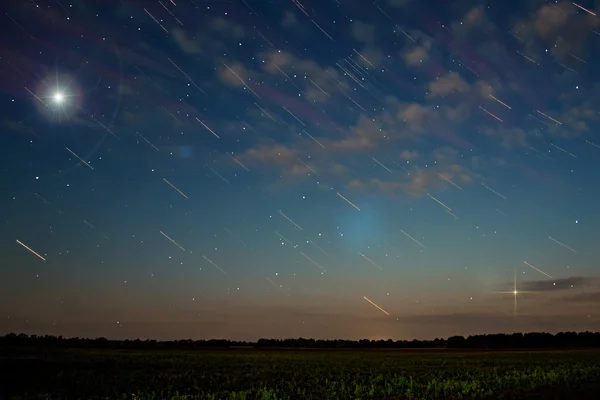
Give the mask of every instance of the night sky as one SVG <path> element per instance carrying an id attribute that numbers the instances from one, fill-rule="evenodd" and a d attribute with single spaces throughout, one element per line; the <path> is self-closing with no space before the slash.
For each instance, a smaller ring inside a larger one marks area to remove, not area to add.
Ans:
<path id="1" fill-rule="evenodd" d="M 529 1 L 522 2 L 293 0 L 289 1 L 236 0 L 86 1 L 4 1 L 0 41 L 0 331 L 87 337 L 176 339 L 226 338 L 240 340 L 281 337 L 419 339 L 483 333 L 529 331 L 600 330 L 599 230 L 600 128 L 600 6 L 589 0 L 582 3 Z"/>

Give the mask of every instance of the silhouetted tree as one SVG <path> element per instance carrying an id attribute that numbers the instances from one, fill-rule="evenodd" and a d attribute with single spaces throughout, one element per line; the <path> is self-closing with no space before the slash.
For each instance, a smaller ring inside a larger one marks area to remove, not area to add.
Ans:
<path id="1" fill-rule="evenodd" d="M 193 340 L 189 339 L 173 341 L 139 340 L 112 340 L 102 337 L 94 339 L 78 338 L 66 338 L 47 335 L 31 335 L 10 333 L 0 338 L 0 346 L 22 346 L 44 348 L 108 348 L 131 349 L 160 349 L 245 348 L 249 347 L 266 349 L 273 348 L 332 349 L 367 349 L 386 348 L 406 349 L 415 348 L 484 349 L 500 349 L 583 348 L 600 347 L 600 333 L 590 332 L 561 332 L 554 335 L 548 333 L 535 332 L 527 333 L 473 335 L 468 337 L 458 336 L 453 336 L 447 339 L 422 340 L 373 340 L 363 339 L 356 341 L 339 339 L 333 340 L 316 340 L 312 338 L 282 339 L 260 339 L 256 342 L 229 341 L 225 339 Z"/>

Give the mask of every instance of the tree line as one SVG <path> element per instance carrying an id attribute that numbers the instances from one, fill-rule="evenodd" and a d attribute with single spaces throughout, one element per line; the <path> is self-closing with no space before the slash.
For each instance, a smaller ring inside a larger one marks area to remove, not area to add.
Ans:
<path id="1" fill-rule="evenodd" d="M 77 337 L 71 338 L 65 338 L 61 336 L 41 335 L 31 335 L 10 333 L 0 338 L 0 346 L 22 346 L 46 348 L 110 348 L 133 349 L 169 349 L 224 348 L 257 348 L 261 349 L 276 348 L 321 349 L 500 349 L 588 348 L 600 347 L 600 332 L 561 332 L 556 334 L 532 332 L 534 333 L 492 334 L 465 336 L 453 336 L 446 339 L 422 340 L 373 340 L 363 339 L 358 341 L 337 339 L 331 340 L 307 339 L 303 338 L 291 339 L 260 339 L 256 342 L 234 341 L 225 339 L 193 340 L 189 339 L 168 341 L 146 340 L 110 340 L 103 337 L 94 339 Z"/>

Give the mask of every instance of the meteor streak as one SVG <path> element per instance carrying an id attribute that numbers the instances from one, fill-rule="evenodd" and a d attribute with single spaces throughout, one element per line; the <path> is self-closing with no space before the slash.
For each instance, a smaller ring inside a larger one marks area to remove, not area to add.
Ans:
<path id="1" fill-rule="evenodd" d="M 462 187 L 461 187 L 448 178 L 443 175 L 438 173 L 438 176 L 460 190 L 463 190 Z"/>
<path id="2" fill-rule="evenodd" d="M 200 91 L 204 94 L 207 95 L 207 93 L 194 82 L 189 75 L 188 75 L 174 62 L 169 58 L 168 57 L 168 61 L 180 71 L 188 80 L 191 84 L 192 84 Z"/>
<path id="3" fill-rule="evenodd" d="M 407 233 L 405 231 L 401 230 L 399 231 L 401 232 L 409 238 L 421 246 L 421 247 L 426 248 L 426 246 Z"/>
<path id="4" fill-rule="evenodd" d="M 46 261 L 46 259 L 42 256 L 26 245 L 19 240 L 18 239 L 15 241 L 27 250 L 36 256 L 44 261 Z"/>
<path id="5" fill-rule="evenodd" d="M 67 147 L 66 148 L 67 152 L 68 151 L 79 160 L 88 167 L 93 170 L 94 168 L 87 162 L 77 155 L 77 154 Z"/>
<path id="6" fill-rule="evenodd" d="M 428 198 L 429 197 L 436 202 L 445 208 L 449 211 L 453 211 L 452 210 L 451 208 L 447 206 L 439 200 L 434 197 L 428 193 L 427 194 Z"/>
<path id="7" fill-rule="evenodd" d="M 575 253 L 577 253 L 577 251 L 561 242 L 549 236 L 548 237 L 549 239 L 563 247 Z"/>
<path id="8" fill-rule="evenodd" d="M 167 33 L 169 33 L 169 31 L 153 16 L 145 7 L 144 10 L 151 18 L 155 22 Z"/>
<path id="9" fill-rule="evenodd" d="M 541 115 L 542 115 L 551 120 L 559 125 L 561 125 L 563 124 L 559 121 L 538 110 L 535 111 Z"/>
<path id="10" fill-rule="evenodd" d="M 359 211 L 360 211 L 360 208 L 356 206 L 356 205 L 351 202 L 346 198 L 338 192 L 335 193 L 349 204 L 355 208 Z"/>
<path id="11" fill-rule="evenodd" d="M 313 141 L 317 143 L 320 147 L 325 148 L 323 145 L 310 134 L 304 130 L 302 130 L 302 132 L 309 136 Z"/>
<path id="12" fill-rule="evenodd" d="M 509 109 L 513 109 L 505 103 L 500 100 L 492 95 L 490 94 L 489 96 L 496 101 Z"/>
<path id="13" fill-rule="evenodd" d="M 595 16 L 597 15 L 593 12 L 581 6 L 580 5 L 573 2 L 572 4 L 584 11 L 593 16 Z"/>
<path id="14" fill-rule="evenodd" d="M 357 253 L 370 263 L 382 271 L 383 271 L 383 268 L 381 267 L 369 258 L 364 255 L 363 253 L 359 252 Z"/>
<path id="15" fill-rule="evenodd" d="M 178 247 L 183 251 L 185 252 L 185 249 L 174 240 L 168 236 L 168 235 L 161 231 L 159 231 L 162 235 Z"/>
<path id="16" fill-rule="evenodd" d="M 203 258 L 216 268 L 225 275 L 228 275 L 227 272 L 226 272 L 215 263 L 204 255 L 202 255 Z"/>
<path id="17" fill-rule="evenodd" d="M 266 280 L 272 285 L 276 288 L 281 291 L 285 294 L 289 296 L 290 294 L 285 291 L 281 285 L 278 285 L 269 278 L 267 276 Z"/>
<path id="18" fill-rule="evenodd" d="M 280 211 L 279 212 L 280 216 L 281 215 L 295 226 L 299 229 L 303 231 L 303 229 L 297 224 L 292 220 Z"/>
<path id="19" fill-rule="evenodd" d="M 247 171 L 249 171 L 249 169 L 243 164 L 234 156 L 232 155 L 234 154 L 226 153 L 231 156 L 234 161 L 238 164 L 244 169 Z"/>
<path id="20" fill-rule="evenodd" d="M 375 307 L 381 311 L 382 312 L 389 316 L 390 314 L 378 305 L 365 296 L 363 296 L 364 299 L 370 303 Z"/>
<path id="21" fill-rule="evenodd" d="M 325 269 L 316 262 L 313 260 L 311 258 L 301 251 L 300 252 L 305 258 L 311 262 L 316 266 L 323 271 L 325 271 Z"/>
<path id="22" fill-rule="evenodd" d="M 505 200 L 507 200 L 507 198 L 498 192 L 494 190 L 486 185 L 482 183 L 481 185 L 485 188 L 492 192 L 493 193 L 497 195 Z"/>
<path id="23" fill-rule="evenodd" d="M 479 107 L 480 109 L 486 113 L 500 122 L 502 122 L 504 121 L 489 111 L 484 108 L 480 106 Z"/>
<path id="24" fill-rule="evenodd" d="M 526 261 L 524 261 L 524 264 L 535 270 L 548 277 L 552 279 L 552 276 L 541 270 L 532 265 Z"/>
<path id="25" fill-rule="evenodd" d="M 196 120 L 205 127 L 208 131 L 212 133 L 215 137 L 220 138 L 220 136 L 218 135 L 209 127 L 197 117 L 196 116 Z"/>
<path id="26" fill-rule="evenodd" d="M 575 158 L 577 158 L 577 156 L 567 151 L 566 150 L 561 148 L 562 147 L 557 146 L 552 143 L 550 143 L 550 145 L 559 150 Z"/>
<path id="27" fill-rule="evenodd" d="M 187 199 L 188 199 L 188 196 L 186 195 L 180 190 L 171 183 L 165 178 L 163 178 L 163 180 L 184 197 Z"/>
<path id="28" fill-rule="evenodd" d="M 392 172 L 392 170 L 387 167 L 380 162 L 378 160 L 373 157 L 372 158 L 373 162 L 374 161 L 382 167 L 389 172 Z"/>

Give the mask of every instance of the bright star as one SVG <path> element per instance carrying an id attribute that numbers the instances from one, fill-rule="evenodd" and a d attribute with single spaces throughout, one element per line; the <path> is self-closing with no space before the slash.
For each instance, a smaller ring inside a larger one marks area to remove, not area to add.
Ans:
<path id="1" fill-rule="evenodd" d="M 51 121 L 60 123 L 69 121 L 77 113 L 81 110 L 82 100 L 82 93 L 81 88 L 77 85 L 74 77 L 60 74 L 58 70 L 50 75 L 46 76 L 41 79 L 34 91 L 32 91 L 33 98 L 38 109 L 44 117 Z"/>
<path id="2" fill-rule="evenodd" d="M 59 92 L 56 92 L 53 96 L 55 103 L 59 104 L 63 102 L 64 101 L 64 97 L 63 93 Z"/>

